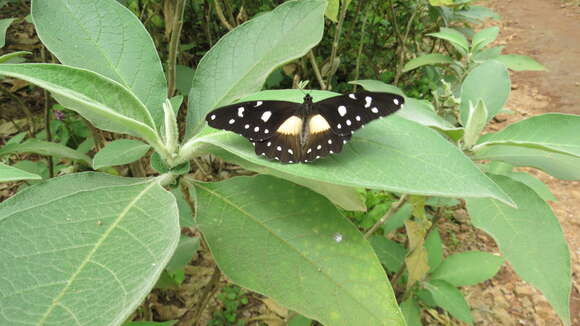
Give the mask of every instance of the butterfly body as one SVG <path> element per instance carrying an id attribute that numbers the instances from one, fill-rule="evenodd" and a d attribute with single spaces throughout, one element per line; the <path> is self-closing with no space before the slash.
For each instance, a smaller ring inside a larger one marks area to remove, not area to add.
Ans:
<path id="1" fill-rule="evenodd" d="M 395 94 L 370 92 L 366 91 L 333 97 L 317 102 L 308 93 L 304 98 L 302 103 L 279 101 L 255 101 L 243 102 L 219 108 L 209 113 L 206 118 L 211 127 L 233 131 L 240 134 L 253 142 L 256 154 L 287 163 L 309 162 L 341 151 L 344 144 L 349 141 L 353 132 L 371 121 L 393 113 L 403 106 L 404 98 Z"/>

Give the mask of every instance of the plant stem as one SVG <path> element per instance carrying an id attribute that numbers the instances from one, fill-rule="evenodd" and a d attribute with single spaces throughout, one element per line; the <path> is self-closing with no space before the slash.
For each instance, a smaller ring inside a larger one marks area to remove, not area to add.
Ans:
<path id="1" fill-rule="evenodd" d="M 354 80 L 358 80 L 360 75 L 360 64 L 363 48 L 363 44 L 365 33 L 366 25 L 370 9 L 366 9 L 365 12 L 362 22 L 361 35 L 356 62 L 355 71 L 355 75 Z M 357 88 L 358 85 L 354 84 L 353 91 L 354 92 L 356 92 Z"/>
<path id="2" fill-rule="evenodd" d="M 224 14 L 220 4 L 219 1 L 220 0 L 213 0 L 216 11 L 218 18 L 224 27 L 226 27 L 230 32 L 233 28 L 232 25 L 228 22 Z"/>
<path id="3" fill-rule="evenodd" d="M 168 60 L 167 64 L 168 94 L 168 98 L 172 97 L 175 91 L 176 69 L 177 56 L 179 51 L 180 39 L 183 23 L 183 19 L 185 4 L 185 0 L 177 0 L 177 1 L 174 13 L 171 35 L 169 46 Z"/>
<path id="4" fill-rule="evenodd" d="M 322 90 L 326 89 L 326 86 L 323 79 L 318 66 L 314 55 L 312 50 L 310 50 L 308 54 L 309 59 L 314 71 L 316 77 L 320 87 Z"/>
<path id="5" fill-rule="evenodd" d="M 29 123 L 28 132 L 30 137 L 34 137 L 35 129 L 33 117 L 31 112 L 24 102 L 17 96 L 13 94 L 7 89 L 4 86 L 0 85 L 0 91 L 10 98 L 18 103 L 22 110 L 25 114 L 27 118 Z"/>
<path id="6" fill-rule="evenodd" d="M 391 206 L 385 215 L 370 228 L 364 235 L 365 239 L 368 239 L 372 233 L 378 229 L 379 227 L 385 223 L 387 219 L 396 213 L 399 209 L 406 201 L 408 197 L 408 195 L 407 194 L 403 194 L 396 203 L 392 204 Z"/>
<path id="7" fill-rule="evenodd" d="M 397 65 L 395 77 L 393 83 L 396 85 L 398 82 L 402 73 L 402 69 L 404 64 L 406 48 L 406 44 L 409 33 L 412 26 L 412 23 L 416 15 L 419 10 L 419 6 L 413 10 L 410 18 L 407 23 L 404 36 L 400 40 L 399 61 Z M 393 12 L 393 17 L 395 17 L 394 8 L 391 1 L 391 4 Z M 400 32 L 398 37 L 401 37 Z"/>
<path id="8" fill-rule="evenodd" d="M 335 72 L 335 69 L 332 69 L 335 61 L 336 55 L 338 48 L 340 35 L 342 30 L 343 22 L 344 22 L 349 3 L 341 2 L 341 10 L 339 20 L 336 29 L 332 45 L 330 60 L 329 59 L 330 69 L 328 70 L 327 81 L 327 88 L 326 89 L 331 90 L 331 81 L 332 77 Z"/>
<path id="9" fill-rule="evenodd" d="M 52 140 L 52 134 L 50 126 L 50 109 L 48 103 L 48 95 L 47 91 L 43 88 L 44 108 L 44 118 L 46 133 L 46 140 L 50 143 Z M 48 166 L 49 178 L 54 178 L 54 162 L 52 156 L 48 155 L 47 158 Z M 44 45 L 41 48 L 41 57 L 43 62 L 46 62 L 46 51 Z"/>

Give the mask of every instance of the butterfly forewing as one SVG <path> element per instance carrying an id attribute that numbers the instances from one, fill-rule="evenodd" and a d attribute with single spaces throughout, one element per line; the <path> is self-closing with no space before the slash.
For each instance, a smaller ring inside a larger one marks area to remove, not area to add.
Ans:
<path id="1" fill-rule="evenodd" d="M 279 127 L 299 109 L 302 104 L 298 103 L 281 101 L 248 101 L 222 107 L 210 112 L 206 117 L 207 122 L 212 128 L 223 129 L 235 132 L 247 138 L 252 141 L 262 141 L 271 138 Z"/>
<path id="2" fill-rule="evenodd" d="M 330 98 L 319 102 L 314 103 L 319 113 L 326 118 L 332 129 L 336 133 L 340 135 L 350 135 L 354 131 L 360 128 L 371 121 L 388 115 L 394 113 L 402 107 L 404 103 L 404 97 L 395 94 L 387 93 L 368 92 L 364 91 L 362 92 L 352 93 Z"/>

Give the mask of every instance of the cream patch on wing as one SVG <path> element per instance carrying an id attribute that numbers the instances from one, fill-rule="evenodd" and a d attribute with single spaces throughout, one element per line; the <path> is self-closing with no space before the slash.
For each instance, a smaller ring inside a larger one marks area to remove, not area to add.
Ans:
<path id="1" fill-rule="evenodd" d="M 302 127 L 302 119 L 296 116 L 292 116 L 282 123 L 278 129 L 277 128 L 277 132 L 286 135 L 297 135 L 301 133 Z"/>
<path id="2" fill-rule="evenodd" d="M 325 118 L 318 114 L 314 116 L 309 120 L 309 129 L 312 134 L 321 133 L 326 131 L 331 128 L 329 124 Z"/>

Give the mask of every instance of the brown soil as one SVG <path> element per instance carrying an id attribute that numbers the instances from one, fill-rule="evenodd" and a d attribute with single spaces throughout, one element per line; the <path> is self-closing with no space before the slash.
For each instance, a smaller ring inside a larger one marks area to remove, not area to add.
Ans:
<path id="1" fill-rule="evenodd" d="M 499 130 L 509 123 L 531 116 L 549 112 L 560 112 L 580 115 L 580 3 L 572 1 L 546 0 L 506 1 L 492 0 L 484 4 L 499 13 L 502 18 L 501 22 L 491 23 L 501 27 L 501 33 L 497 44 L 506 46 L 503 53 L 510 54 L 521 54 L 531 56 L 546 66 L 548 72 L 512 72 L 512 92 L 506 106 L 516 114 L 498 116 L 501 122 L 490 127 Z M 474 310 L 477 325 L 562 325 L 553 310 L 539 292 L 519 279 L 508 265 L 502 268 L 496 277 L 489 282 L 467 289 L 468 299 Z M 572 260 L 573 286 L 570 305 L 573 326 L 580 326 L 580 212 L 580 182 L 558 180 L 544 173 L 524 168 L 548 184 L 558 201 L 550 203 L 562 226 L 569 245 Z M 476 237 L 484 242 L 489 249 L 493 250 L 494 243 L 484 235 L 477 232 Z"/>

